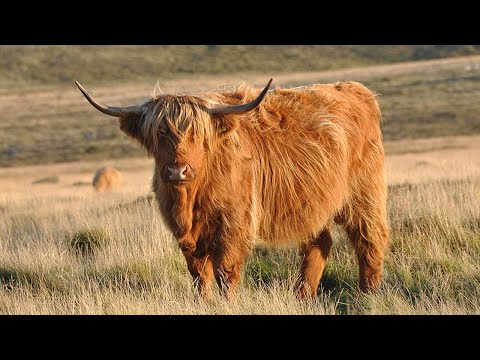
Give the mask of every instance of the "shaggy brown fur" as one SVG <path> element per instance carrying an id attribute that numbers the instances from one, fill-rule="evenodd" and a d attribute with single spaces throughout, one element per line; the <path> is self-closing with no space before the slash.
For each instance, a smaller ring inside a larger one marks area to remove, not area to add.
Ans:
<path id="1" fill-rule="evenodd" d="M 377 288 L 381 277 L 384 253 L 389 237 L 386 209 L 386 185 L 384 167 L 384 152 L 380 127 L 381 114 L 374 94 L 361 84 L 354 82 L 342 82 L 334 84 L 320 84 L 294 89 L 277 89 L 269 92 L 260 106 L 245 114 L 211 117 L 205 109 L 213 104 L 241 104 L 252 101 L 260 91 L 243 85 L 230 92 L 201 94 L 197 96 L 160 95 L 144 104 L 144 116 L 126 116 L 120 119 L 120 127 L 124 132 L 140 141 L 154 158 L 156 165 L 152 185 L 165 221 L 177 239 L 199 292 L 207 297 L 211 295 L 210 284 L 215 276 L 223 294 L 230 298 L 234 295 L 245 259 L 256 241 L 277 245 L 296 242 L 300 245 L 303 259 L 297 290 L 300 297 L 315 296 L 332 241 L 329 229 L 335 221 L 344 226 L 358 258 L 360 289 L 365 290 Z M 192 180 L 182 183 L 169 182 L 166 167 L 173 164 L 188 164 L 196 176 Z"/>
<path id="2" fill-rule="evenodd" d="M 92 184 L 97 191 L 101 192 L 105 191 L 114 190 L 120 187 L 122 183 L 122 176 L 119 171 L 112 167 L 104 167 L 97 170 L 94 176 Z"/>

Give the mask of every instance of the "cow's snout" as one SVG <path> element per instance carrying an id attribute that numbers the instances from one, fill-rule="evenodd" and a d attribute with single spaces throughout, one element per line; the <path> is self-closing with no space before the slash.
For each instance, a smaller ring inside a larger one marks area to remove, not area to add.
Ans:
<path id="1" fill-rule="evenodd" d="M 193 179 L 194 177 L 194 173 L 191 168 L 188 164 L 180 164 L 178 163 L 176 164 L 169 165 L 166 167 L 167 171 L 167 177 L 169 181 L 188 181 Z"/>

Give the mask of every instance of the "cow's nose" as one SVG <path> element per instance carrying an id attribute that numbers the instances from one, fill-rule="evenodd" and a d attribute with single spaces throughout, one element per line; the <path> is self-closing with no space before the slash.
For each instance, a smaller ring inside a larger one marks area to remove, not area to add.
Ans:
<path id="1" fill-rule="evenodd" d="M 169 180 L 172 181 L 182 181 L 191 180 L 191 175 L 190 166 L 187 164 L 174 164 L 176 165 L 171 165 L 167 166 L 167 169 L 169 173 Z"/>

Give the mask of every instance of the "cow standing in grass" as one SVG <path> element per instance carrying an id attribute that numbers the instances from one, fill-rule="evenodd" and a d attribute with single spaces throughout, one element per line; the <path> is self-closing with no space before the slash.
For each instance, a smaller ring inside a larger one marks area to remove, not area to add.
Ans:
<path id="1" fill-rule="evenodd" d="M 268 92 L 271 81 L 262 91 L 246 86 L 219 93 L 211 92 L 195 96 L 159 95 L 141 105 L 126 107 L 114 107 L 98 103 L 77 83 L 87 100 L 101 112 L 119 118 L 120 129 L 137 140 L 154 157 L 155 167 L 152 185 L 165 222 L 178 241 L 199 293 L 208 298 L 211 294 L 211 283 L 214 276 L 223 295 L 232 298 L 240 278 L 242 267 L 256 240 L 276 245 L 295 242 L 300 245 L 303 258 L 297 292 L 300 298 L 315 296 L 332 243 L 330 229 L 334 222 L 343 225 L 358 257 L 360 289 L 365 291 L 378 288 L 381 277 L 384 253 L 389 237 L 386 209 L 386 186 L 384 166 L 384 151 L 380 126 L 381 114 L 374 94 L 361 84 L 355 82 L 315 85 L 293 89 L 278 89 Z"/>

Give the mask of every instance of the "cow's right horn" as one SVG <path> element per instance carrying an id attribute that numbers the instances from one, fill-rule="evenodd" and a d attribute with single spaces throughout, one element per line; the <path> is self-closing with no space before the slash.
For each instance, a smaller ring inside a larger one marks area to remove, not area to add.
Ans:
<path id="1" fill-rule="evenodd" d="M 222 115 L 235 114 L 242 114 L 252 110 L 258 106 L 263 100 L 268 91 L 271 84 L 274 78 L 271 78 L 266 86 L 262 91 L 257 98 L 250 102 L 246 104 L 238 105 L 217 105 L 213 107 L 207 109 L 209 114 L 218 116 Z"/>
<path id="2" fill-rule="evenodd" d="M 107 105 L 100 103 L 93 99 L 91 95 L 75 80 L 75 83 L 79 89 L 88 101 L 98 110 L 105 114 L 116 117 L 121 117 L 127 115 L 133 115 L 135 114 L 140 115 L 143 111 L 143 107 L 138 105 L 126 107 L 115 107 Z"/>

